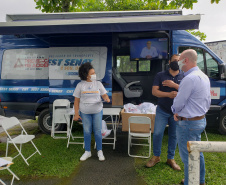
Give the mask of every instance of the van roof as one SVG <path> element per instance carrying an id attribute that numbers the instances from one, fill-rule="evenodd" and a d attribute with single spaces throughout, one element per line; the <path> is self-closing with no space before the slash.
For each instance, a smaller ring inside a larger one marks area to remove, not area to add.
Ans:
<path id="1" fill-rule="evenodd" d="M 114 32 L 134 32 L 160 30 L 174 30 L 197 29 L 199 26 L 200 19 L 200 15 L 182 15 L 182 10 L 147 10 L 145 11 L 116 11 L 94 12 L 81 12 L 59 13 L 26 14 L 19 14 L 7 15 L 6 20 L 8 22 L 0 22 L 0 34 L 46 34 L 69 33 L 91 33 Z"/>

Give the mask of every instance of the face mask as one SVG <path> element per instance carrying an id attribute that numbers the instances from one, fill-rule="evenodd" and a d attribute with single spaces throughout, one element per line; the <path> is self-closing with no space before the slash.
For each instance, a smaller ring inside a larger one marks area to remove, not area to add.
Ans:
<path id="1" fill-rule="evenodd" d="M 177 61 L 172 61 L 172 63 L 171 61 L 169 65 L 172 70 L 175 71 L 179 70 L 179 66 Z"/>
<path id="2" fill-rule="evenodd" d="M 89 76 L 91 76 L 90 80 L 93 82 L 94 81 L 96 81 L 96 74 L 92 75 Z"/>
<path id="3" fill-rule="evenodd" d="M 183 59 L 179 61 L 178 60 L 179 69 L 182 70 L 182 67 L 186 64 L 183 63 L 185 59 L 186 58 Z"/>

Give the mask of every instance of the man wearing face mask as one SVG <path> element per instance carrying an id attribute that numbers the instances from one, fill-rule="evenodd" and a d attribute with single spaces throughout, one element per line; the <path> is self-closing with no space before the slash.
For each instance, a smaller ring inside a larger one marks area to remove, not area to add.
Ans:
<path id="1" fill-rule="evenodd" d="M 187 49 L 181 53 L 179 64 L 180 69 L 184 71 L 185 76 L 182 81 L 179 88 L 177 97 L 173 100 L 172 110 L 174 114 L 174 118 L 177 122 L 176 131 L 177 137 L 180 156 L 184 165 L 184 178 L 181 182 L 186 185 L 188 185 L 188 158 L 187 141 L 201 141 L 201 134 L 204 130 L 206 126 L 206 120 L 205 115 L 209 108 L 211 103 L 210 86 L 210 82 L 208 77 L 201 71 L 197 65 L 197 52 L 192 49 Z M 205 165 L 204 156 L 202 152 L 200 152 L 200 185 L 205 185 Z"/>
<path id="2" fill-rule="evenodd" d="M 156 165 L 156 164 L 160 162 L 160 158 L 162 142 L 163 135 L 167 124 L 169 125 L 168 132 L 168 147 L 167 164 L 172 168 L 177 171 L 181 170 L 180 166 L 176 163 L 174 159 L 175 151 L 177 145 L 176 134 L 176 122 L 174 119 L 173 114 L 171 110 L 171 107 L 173 103 L 173 99 L 176 97 L 178 88 L 179 88 L 179 84 L 183 77 L 183 73 L 179 69 L 178 60 L 179 62 L 179 55 L 175 54 L 170 58 L 169 65 L 170 66 L 169 70 L 164 71 L 158 73 L 155 77 L 153 84 L 152 90 L 152 94 L 158 98 L 158 105 L 156 111 L 155 124 L 153 136 L 153 150 L 154 156 L 147 162 L 146 167 L 152 167 Z"/>

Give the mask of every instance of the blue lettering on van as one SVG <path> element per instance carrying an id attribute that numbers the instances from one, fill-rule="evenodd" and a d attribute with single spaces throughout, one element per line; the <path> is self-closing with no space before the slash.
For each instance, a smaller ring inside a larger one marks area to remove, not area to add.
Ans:
<path id="1" fill-rule="evenodd" d="M 58 66 L 60 66 L 62 61 L 64 60 L 62 59 L 58 59 Z"/>
<path id="2" fill-rule="evenodd" d="M 23 86 L 0 86 L 0 93 L 49 93 L 49 88 L 48 86 L 44 86 L 32 87 L 34 86 L 29 87 L 25 86 L 27 87 Z"/>
<path id="3" fill-rule="evenodd" d="M 68 72 L 65 74 L 70 75 L 78 75 L 78 72 Z"/>
<path id="4" fill-rule="evenodd" d="M 71 59 L 70 67 L 71 66 L 75 66 L 76 59 Z"/>
<path id="5" fill-rule="evenodd" d="M 75 88 L 50 88 L 49 93 L 49 95 L 73 95 L 74 91 Z M 106 88 L 108 96 L 112 96 L 112 88 Z"/>
<path id="6" fill-rule="evenodd" d="M 64 59 L 49 59 L 49 65 L 53 66 L 57 66 L 55 65 L 59 66 L 63 65 L 64 66 L 79 66 L 83 63 L 89 62 L 92 63 L 93 59 L 65 59 L 65 62 Z"/>
<path id="7" fill-rule="evenodd" d="M 49 93 L 49 95 L 73 95 L 73 93 L 75 88 L 50 88 L 47 86 L 36 86 L 38 87 L 30 86 L 31 87 L 25 86 L 0 86 L 0 93 Z M 106 88 L 108 96 L 112 96 L 112 88 Z"/>
<path id="8" fill-rule="evenodd" d="M 63 60 L 64 59 L 49 59 L 49 65 L 56 66 L 54 65 L 60 66 Z"/>
<path id="9" fill-rule="evenodd" d="M 82 62 L 82 59 L 76 59 L 76 61 L 75 65 L 79 65 L 80 66 Z"/>
<path id="10" fill-rule="evenodd" d="M 70 62 L 70 59 L 66 59 L 64 65 L 64 66 L 68 66 Z"/>

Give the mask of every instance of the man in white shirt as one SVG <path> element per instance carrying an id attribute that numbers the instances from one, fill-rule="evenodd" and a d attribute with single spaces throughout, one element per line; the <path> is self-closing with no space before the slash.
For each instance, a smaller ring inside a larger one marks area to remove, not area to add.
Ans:
<path id="1" fill-rule="evenodd" d="M 154 58 L 158 56 L 157 49 L 154 47 L 152 46 L 151 48 L 151 41 L 147 41 L 147 47 L 144 47 L 142 50 L 142 51 L 140 55 L 141 58 L 144 58 L 149 59 Z"/>

